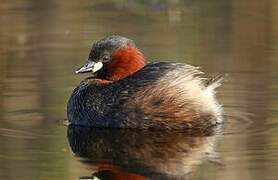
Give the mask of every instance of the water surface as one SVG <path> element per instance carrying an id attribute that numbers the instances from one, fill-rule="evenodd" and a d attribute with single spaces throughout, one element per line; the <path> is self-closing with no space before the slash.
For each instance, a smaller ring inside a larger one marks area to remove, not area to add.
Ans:
<path id="1" fill-rule="evenodd" d="M 185 0 L 165 1 L 116 1 L 112 0 L 100 1 L 34 1 L 20 0 L 10 1 L 4 0 L 0 5 L 0 140 L 0 179 L 72 179 L 96 176 L 102 177 L 115 176 L 120 177 L 124 176 L 135 179 L 156 178 L 232 179 L 277 179 L 278 173 L 278 53 L 278 3 L 274 0 L 225 0 L 213 0 L 209 2 Z M 157 133 L 135 132 L 121 132 L 97 131 L 93 133 L 87 129 L 69 129 L 63 123 L 66 117 L 66 104 L 71 91 L 85 76 L 75 76 L 74 71 L 86 59 L 93 41 L 109 34 L 120 34 L 133 39 L 149 61 L 168 61 L 189 63 L 200 67 L 209 74 L 226 74 L 225 82 L 218 90 L 217 96 L 224 108 L 225 126 L 208 134 Z M 81 145 L 73 146 L 70 136 L 68 143 L 67 133 L 75 134 L 74 138 L 84 137 L 84 131 L 95 141 L 88 139 L 83 148 Z M 73 152 L 88 157 L 83 159 L 75 156 Z"/>

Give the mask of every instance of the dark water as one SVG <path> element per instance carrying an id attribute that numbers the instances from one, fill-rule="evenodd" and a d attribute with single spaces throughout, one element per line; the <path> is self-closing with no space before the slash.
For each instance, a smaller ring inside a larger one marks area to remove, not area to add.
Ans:
<path id="1" fill-rule="evenodd" d="M 157 0 L 143 1 L 122 0 L 88 1 L 52 1 L 19 0 L 11 1 L 5 0 L 0 2 L 0 175 L 0 179 L 72 179 L 96 176 L 103 177 L 138 179 L 188 178 L 199 179 L 245 179 L 277 179 L 278 173 L 278 24 L 278 2 L 274 0 L 227 0 L 197 1 L 185 0 L 161 1 Z M 93 131 L 89 129 L 69 128 L 63 124 L 66 114 L 66 102 L 72 90 L 84 76 L 74 76 L 74 70 L 82 64 L 86 58 L 93 40 L 98 39 L 109 34 L 120 34 L 134 39 L 150 61 L 154 60 L 184 62 L 199 66 L 209 74 L 221 73 L 227 75 L 223 85 L 218 90 L 217 97 L 225 109 L 225 126 L 206 133 L 151 132 L 100 130 Z M 82 158 L 73 155 L 73 151 Z M 69 133 L 69 143 L 67 137 Z"/>

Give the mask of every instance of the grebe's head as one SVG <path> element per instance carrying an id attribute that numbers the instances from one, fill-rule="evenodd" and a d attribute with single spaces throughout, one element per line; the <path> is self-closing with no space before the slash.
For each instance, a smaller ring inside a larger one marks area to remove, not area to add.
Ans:
<path id="1" fill-rule="evenodd" d="M 131 40 L 127 38 L 120 36 L 109 36 L 97 41 L 93 45 L 87 61 L 85 65 L 84 65 L 75 72 L 80 73 L 92 72 L 94 77 L 105 80 L 112 81 L 116 81 L 123 78 L 128 76 L 141 69 L 145 65 L 145 61 L 142 53 L 136 48 L 135 43 Z"/>

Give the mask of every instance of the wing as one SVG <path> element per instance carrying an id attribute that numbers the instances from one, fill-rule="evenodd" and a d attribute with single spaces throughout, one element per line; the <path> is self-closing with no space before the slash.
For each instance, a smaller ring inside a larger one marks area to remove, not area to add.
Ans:
<path id="1" fill-rule="evenodd" d="M 148 65 L 133 75 L 119 81 L 112 86 L 118 91 L 114 108 L 115 111 L 111 113 L 117 118 L 124 118 L 124 126 L 134 127 L 139 126 L 158 128 L 176 127 L 178 129 L 181 127 L 194 127 L 201 123 L 195 119 L 205 121 L 202 125 L 211 124 L 207 119 L 211 119 L 214 116 L 220 116 L 219 107 L 218 103 L 215 101 L 213 88 L 207 88 L 211 86 L 206 86 L 207 79 L 202 77 L 203 73 L 196 67 L 184 64 L 176 63 L 158 63 L 153 63 Z"/>

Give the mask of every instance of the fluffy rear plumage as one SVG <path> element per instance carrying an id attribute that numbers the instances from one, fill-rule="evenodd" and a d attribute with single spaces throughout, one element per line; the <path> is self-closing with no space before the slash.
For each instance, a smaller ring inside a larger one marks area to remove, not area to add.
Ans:
<path id="1" fill-rule="evenodd" d="M 126 126 L 134 127 L 144 123 L 144 128 L 167 128 L 171 129 L 192 128 L 204 128 L 212 125 L 221 122 L 221 107 L 215 99 L 215 95 L 214 89 L 220 85 L 220 79 L 207 84 L 208 80 L 202 77 L 203 72 L 200 71 L 199 68 L 193 66 L 181 64 L 157 63 L 152 63 L 143 68 L 142 70 L 130 77 L 117 82 L 122 85 L 128 82 L 129 86 L 125 88 L 125 96 L 121 92 L 118 97 L 123 101 L 118 105 L 122 107 L 120 111 L 124 112 L 126 118 L 125 125 Z"/>

